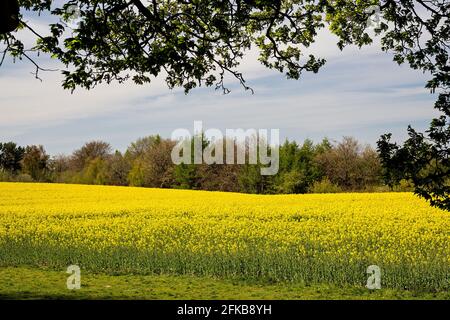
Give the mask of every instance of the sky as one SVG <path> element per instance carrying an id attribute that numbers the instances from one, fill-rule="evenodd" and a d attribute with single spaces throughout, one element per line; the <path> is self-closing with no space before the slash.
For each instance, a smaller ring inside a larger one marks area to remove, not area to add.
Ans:
<path id="1" fill-rule="evenodd" d="M 175 129 L 185 128 L 193 132 L 194 121 L 203 121 L 204 128 L 233 129 L 279 129 L 281 140 L 288 139 L 300 142 L 307 138 L 318 142 L 325 137 L 337 142 L 344 136 L 352 136 L 363 142 L 374 146 L 381 135 L 391 131 L 396 142 L 406 139 L 406 127 L 411 124 L 416 129 L 425 130 L 434 114 L 433 104 L 437 97 L 424 88 L 428 76 L 405 65 L 399 67 L 392 59 L 392 54 L 382 52 L 378 43 L 362 49 L 350 47 L 341 52 L 336 45 L 336 39 L 327 33 L 321 33 L 316 44 L 305 51 L 327 59 L 327 64 L 316 74 L 305 73 L 300 80 L 288 80 L 283 74 L 267 69 L 257 61 L 257 53 L 252 51 L 247 54 L 240 67 L 249 86 L 254 89 L 254 94 L 246 91 L 234 81 L 227 82 L 232 92 L 226 96 L 212 88 L 197 88 L 186 96 L 182 89 L 168 90 L 163 78 L 157 78 L 150 84 L 139 86 L 133 83 L 102 85 L 92 90 L 77 89 L 73 94 L 61 87 L 62 77 L 59 72 L 40 72 L 41 82 L 31 74 L 34 70 L 33 65 L 24 60 L 14 63 L 9 57 L 0 69 L 0 142 L 13 141 L 21 145 L 42 144 L 50 154 L 70 153 L 88 141 L 101 140 L 109 142 L 114 149 L 124 151 L 130 143 L 140 137 L 156 134 L 169 138 Z M 28 17 L 28 23 L 38 30 L 45 30 L 47 17 Z M 44 68 L 59 68 L 58 62 L 42 55 L 37 59 Z M 25 31 L 20 35 L 29 44 L 32 36 Z"/>

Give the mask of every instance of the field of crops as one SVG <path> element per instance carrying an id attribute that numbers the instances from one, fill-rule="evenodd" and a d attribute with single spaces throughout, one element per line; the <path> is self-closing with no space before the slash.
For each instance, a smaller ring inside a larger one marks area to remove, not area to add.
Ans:
<path id="1" fill-rule="evenodd" d="M 186 274 L 245 279 L 249 281 L 297 281 L 301 283 L 331 283 L 337 285 L 364 285 L 367 280 L 366 268 L 371 265 L 379 265 L 382 271 L 382 285 L 387 288 L 408 289 L 430 291 L 450 289 L 450 214 L 430 207 L 427 203 L 407 193 L 263 196 L 212 192 L 73 185 L 0 183 L 0 266 L 43 266 L 58 269 L 77 263 L 82 269 L 100 273 L 119 274 Z"/>

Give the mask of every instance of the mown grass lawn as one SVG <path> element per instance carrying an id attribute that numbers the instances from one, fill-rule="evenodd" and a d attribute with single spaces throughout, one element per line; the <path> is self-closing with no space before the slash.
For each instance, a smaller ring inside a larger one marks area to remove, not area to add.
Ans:
<path id="1" fill-rule="evenodd" d="M 103 274 L 81 273 L 81 290 L 67 290 L 66 282 L 68 275 L 65 270 L 59 271 L 25 267 L 2 267 L 0 271 L 0 299 L 155 299 L 174 300 L 191 299 L 210 300 L 253 299 L 257 300 L 288 299 L 298 300 L 321 299 L 450 299 L 450 292 L 430 293 L 425 293 L 384 289 L 372 291 L 362 287 L 336 287 L 328 285 L 315 285 L 307 286 L 289 283 L 265 284 L 260 284 L 200 277 L 163 275 L 124 275 L 116 276 Z"/>

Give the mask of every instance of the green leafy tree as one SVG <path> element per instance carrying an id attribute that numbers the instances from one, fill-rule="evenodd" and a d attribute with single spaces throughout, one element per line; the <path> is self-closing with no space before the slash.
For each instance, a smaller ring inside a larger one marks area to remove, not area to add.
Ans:
<path id="1" fill-rule="evenodd" d="M 145 185 L 145 174 L 143 162 L 142 160 L 136 160 L 131 164 L 131 169 L 128 175 L 128 179 L 130 186 L 139 187 L 144 187 Z"/>
<path id="2" fill-rule="evenodd" d="M 49 166 L 51 179 L 52 182 L 61 183 L 68 183 L 72 182 L 73 176 L 77 174 L 73 167 L 72 169 L 71 163 L 72 165 L 71 157 L 63 154 L 59 154 L 51 158 L 49 162 Z"/>
<path id="3" fill-rule="evenodd" d="M 153 136 L 149 136 L 141 138 L 140 138 L 134 142 L 130 143 L 132 144 L 127 148 L 126 154 L 125 152 L 125 157 L 131 161 L 133 161 L 137 159 L 141 159 L 154 145 L 159 143 L 161 140 L 161 136 L 157 135 Z"/>
<path id="4" fill-rule="evenodd" d="M 381 155 L 381 160 L 384 166 L 384 178 L 387 184 L 393 187 L 406 179 L 413 183 L 415 193 L 429 201 L 431 205 L 446 210 L 450 211 L 450 95 L 442 95 L 437 103 L 437 107 L 446 114 L 433 120 L 430 127 L 426 134 L 420 133 L 409 127 L 408 130 L 409 137 L 402 146 L 395 143 L 391 142 L 391 134 L 384 135 L 378 143 L 378 148 Z"/>
<path id="5" fill-rule="evenodd" d="M 284 173 L 280 176 L 281 178 L 277 186 L 277 192 L 285 194 L 291 194 L 306 193 L 308 190 L 308 185 L 307 180 L 302 171 L 292 170 Z"/>
<path id="6" fill-rule="evenodd" d="M 210 179 L 214 169 L 212 168 L 204 170 L 205 165 L 199 164 L 194 164 L 195 152 L 195 140 L 196 138 L 200 140 L 202 149 L 201 151 L 203 157 L 203 151 L 210 143 L 203 132 L 196 137 L 190 138 L 190 152 L 191 156 L 190 163 L 182 163 L 175 166 L 173 174 L 174 174 L 174 187 L 184 189 L 196 189 L 201 188 L 201 183 L 209 184 L 205 181 Z M 203 177 L 203 182 L 202 179 L 200 171 L 202 171 Z M 206 167 L 210 167 L 207 164 Z"/>
<path id="7" fill-rule="evenodd" d="M 171 152 L 175 144 L 173 141 L 163 139 L 159 139 L 141 156 L 133 161 L 129 177 L 130 184 L 134 186 L 138 186 L 160 188 L 168 188 L 174 186 L 174 179 L 173 175 L 174 165 L 171 158 Z"/>
<path id="8" fill-rule="evenodd" d="M 229 92 L 224 85 L 224 74 L 230 74 L 239 80 L 244 87 L 249 89 L 238 67 L 245 53 L 253 47 L 259 51 L 259 61 L 264 65 L 284 73 L 290 78 L 298 79 L 303 72 L 317 72 L 326 61 L 306 49 L 315 42 L 319 31 L 326 28 L 339 37 L 337 45 L 341 48 L 354 43 L 359 46 L 371 44 L 374 38 L 369 34 L 368 22 L 374 11 L 374 5 L 379 7 L 383 21 L 375 30 L 375 34 L 381 36 L 384 51 L 394 51 L 394 59 L 399 63 L 408 62 L 411 67 L 431 72 L 433 77 L 427 85 L 433 89 L 439 87 L 448 75 L 449 5 L 447 1 L 379 0 L 358 1 L 346 0 L 235 0 L 222 1 L 204 0 L 178 1 L 102 0 L 98 1 L 76 0 L 61 2 L 46 0 L 19 0 L 23 15 L 26 11 L 49 13 L 60 21 L 49 25 L 49 32 L 40 35 L 36 30 L 31 30 L 36 36 L 35 47 L 27 48 L 16 33 L 5 33 L 0 36 L 0 43 L 5 44 L 5 52 L 19 58 L 30 58 L 29 49 L 49 53 L 69 67 L 62 71 L 65 77 L 64 87 L 70 89 L 78 87 L 91 88 L 102 82 L 123 81 L 130 79 L 139 84 L 150 82 L 152 78 L 163 73 L 170 88 L 181 86 L 187 91 L 200 85 L 215 86 Z M 21 28 L 32 29 L 20 14 Z M 10 0 L 1 2 L 3 6 L 14 5 L 17 1 Z M 78 20 L 76 27 L 71 23 L 74 19 Z M 422 41 L 424 36 L 429 36 L 429 41 Z"/>
<path id="9" fill-rule="evenodd" d="M 175 180 L 174 186 L 175 188 L 186 189 L 197 189 L 199 185 L 198 165 L 181 163 L 180 165 L 176 165 L 174 169 L 174 182 Z"/>
<path id="10" fill-rule="evenodd" d="M 100 159 L 105 160 L 111 156 L 112 149 L 110 144 L 106 142 L 102 141 L 91 141 L 86 143 L 79 149 L 74 151 L 71 158 L 72 165 L 75 170 L 81 171 L 89 165 L 92 160 Z"/>
<path id="11" fill-rule="evenodd" d="M 198 172 L 199 180 L 199 188 L 203 190 L 215 191 L 240 192 L 239 184 L 238 180 L 242 169 L 242 165 L 232 164 L 227 164 L 223 165 L 217 164 L 208 165 L 204 164 L 199 166 Z"/>
<path id="12" fill-rule="evenodd" d="M 123 156 L 121 152 L 116 151 L 114 155 L 109 158 L 107 162 L 107 180 L 108 184 L 120 186 L 124 186 L 128 185 L 128 179 L 129 173 L 131 169 L 131 165 L 129 161 Z"/>
<path id="13" fill-rule="evenodd" d="M 368 187 L 378 185 L 380 181 L 381 171 L 381 166 L 379 157 L 375 150 L 368 146 L 362 146 L 356 139 L 349 137 L 344 137 L 342 141 L 327 151 L 317 156 L 316 160 L 328 179 L 334 184 L 345 190 L 363 190 Z"/>
<path id="14" fill-rule="evenodd" d="M 49 177 L 50 170 L 49 165 L 50 156 L 46 152 L 42 145 L 39 146 L 34 145 L 30 146 L 26 146 L 22 162 L 23 167 L 22 169 L 22 173 L 30 175 L 34 181 L 48 181 Z"/>
<path id="15" fill-rule="evenodd" d="M 312 140 L 306 139 L 301 147 L 295 142 L 286 141 L 283 145 L 280 146 L 280 167 L 279 174 L 276 178 L 277 190 L 281 193 L 307 193 L 313 183 L 321 179 L 324 174 L 322 169 L 315 160 L 318 155 L 323 153 L 327 150 L 329 142 L 326 140 L 315 146 Z"/>
<path id="16" fill-rule="evenodd" d="M 256 194 L 269 194 L 276 193 L 274 183 L 274 177 L 261 175 L 261 170 L 262 166 L 259 164 L 244 164 L 239 172 L 238 181 L 240 188 L 241 192 Z"/>
<path id="17" fill-rule="evenodd" d="M 22 168 L 22 160 L 24 156 L 25 150 L 23 147 L 17 146 L 17 144 L 13 142 L 6 143 L 0 143 L 0 169 L 5 172 L 12 174 L 17 174 Z"/>
<path id="18" fill-rule="evenodd" d="M 88 162 L 86 166 L 80 174 L 80 179 L 79 183 L 98 185 L 104 185 L 108 184 L 109 180 L 108 179 L 109 175 L 107 162 L 99 157 L 93 159 Z"/>

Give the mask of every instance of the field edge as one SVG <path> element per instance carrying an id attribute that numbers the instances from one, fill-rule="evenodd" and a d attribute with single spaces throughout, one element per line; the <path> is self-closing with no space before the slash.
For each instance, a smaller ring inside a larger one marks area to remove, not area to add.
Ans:
<path id="1" fill-rule="evenodd" d="M 127 300 L 131 299 L 142 300 L 418 300 L 450 300 L 450 293 L 446 292 L 431 293 L 384 289 L 372 291 L 362 287 L 339 287 L 322 284 L 308 286 L 294 283 L 258 284 L 235 280 L 224 280 L 205 277 L 164 275 L 125 275 L 115 276 L 103 274 L 83 273 L 81 277 L 81 290 L 67 290 L 66 283 L 69 275 L 65 272 L 39 268 L 25 267 L 0 267 L 0 300 L 33 300 L 37 299 L 50 300 Z"/>

